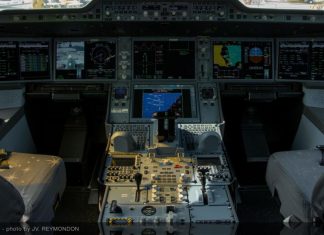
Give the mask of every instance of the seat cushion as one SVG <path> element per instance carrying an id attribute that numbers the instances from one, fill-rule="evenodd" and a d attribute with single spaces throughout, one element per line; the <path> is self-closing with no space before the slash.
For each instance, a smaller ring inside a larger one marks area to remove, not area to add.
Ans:
<path id="1" fill-rule="evenodd" d="M 25 211 L 25 207 L 24 202 L 20 194 L 16 188 L 9 182 L 0 175 L 0 222 L 3 223 L 18 223 L 22 217 Z"/>
<path id="2" fill-rule="evenodd" d="M 54 207 L 57 200 L 63 193 L 66 183 L 66 175 L 64 163 L 61 158 L 54 156 L 20 153 L 13 152 L 8 160 L 10 168 L 8 169 L 0 169 L 0 175 L 14 186 L 15 188 L 20 194 L 23 200 L 25 207 L 24 215 L 21 219 L 22 223 L 29 221 L 34 222 L 48 222 L 52 220 L 54 216 Z"/>
<path id="3" fill-rule="evenodd" d="M 322 176 L 324 173 L 324 167 L 319 165 L 322 155 L 319 150 L 299 150 L 297 151 L 291 151 L 274 153 L 269 159 L 266 174 L 266 180 L 272 195 L 276 191 L 281 202 L 281 213 L 286 217 L 291 215 L 295 215 L 301 220 L 305 222 L 311 222 L 314 216 L 319 216 L 317 211 L 313 210 L 313 204 L 321 198 L 319 194 L 314 202 L 313 195 L 314 189 L 318 187 L 317 184 L 324 185 L 324 179 Z M 317 190 L 323 193 L 323 191 Z"/>

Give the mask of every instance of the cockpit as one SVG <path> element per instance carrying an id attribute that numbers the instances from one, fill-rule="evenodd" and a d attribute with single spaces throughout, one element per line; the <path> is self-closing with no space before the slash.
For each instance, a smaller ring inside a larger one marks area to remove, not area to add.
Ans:
<path id="1" fill-rule="evenodd" d="M 257 231 L 272 234 L 322 234 L 324 218 L 324 53 L 323 15 L 324 2 L 317 0 L 194 0 L 169 1 L 165 0 L 143 1 L 125 0 L 2 0 L 0 6 L 0 232 L 90 232 L 103 235 L 160 234 L 245 234 Z"/>

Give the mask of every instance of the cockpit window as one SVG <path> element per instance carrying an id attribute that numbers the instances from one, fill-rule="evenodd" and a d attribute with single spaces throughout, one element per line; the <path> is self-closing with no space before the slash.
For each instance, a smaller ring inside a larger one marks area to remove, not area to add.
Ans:
<path id="1" fill-rule="evenodd" d="M 92 0 L 0 0 L 0 11 L 6 10 L 10 10 L 33 9 L 57 9 L 76 8 L 82 8 L 89 4 Z"/>
<path id="2" fill-rule="evenodd" d="M 324 0 L 238 0 L 246 6 L 250 8 L 273 9 L 280 9 L 301 10 L 324 10 Z"/>

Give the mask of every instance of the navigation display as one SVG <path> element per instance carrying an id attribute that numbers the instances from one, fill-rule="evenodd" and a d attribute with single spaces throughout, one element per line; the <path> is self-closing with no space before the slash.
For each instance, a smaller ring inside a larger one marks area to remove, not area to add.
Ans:
<path id="1" fill-rule="evenodd" d="M 194 41 L 134 41 L 134 78 L 137 79 L 195 79 L 195 45 Z"/>
<path id="2" fill-rule="evenodd" d="M 17 80 L 19 75 L 18 54 L 17 46 L 17 42 L 9 41 L 0 41 L 0 80 L 2 81 L 9 80 Z"/>
<path id="3" fill-rule="evenodd" d="M 241 59 L 242 50 L 241 45 L 233 42 L 229 43 L 231 44 L 215 43 L 213 47 L 214 59 L 214 77 L 217 78 L 235 78 L 237 79 L 241 77 L 242 63 L 242 57 Z"/>
<path id="4" fill-rule="evenodd" d="M 56 48 L 56 79 L 115 79 L 116 64 L 116 60 L 115 55 L 116 51 L 116 47 L 115 43 L 106 41 L 58 41 Z"/>
<path id="5" fill-rule="evenodd" d="M 49 46 L 48 42 L 36 42 L 30 41 L 32 42 L 20 42 L 19 45 L 20 75 L 22 80 L 29 80 L 46 79 L 50 79 L 50 74 L 49 51 Z"/>
<path id="6" fill-rule="evenodd" d="M 213 75 L 215 79 L 244 79 L 248 80 L 263 79 L 272 79 L 272 41 L 215 41 L 213 44 Z"/>
<path id="7" fill-rule="evenodd" d="M 87 79 L 115 79 L 115 64 L 116 62 L 115 57 L 116 53 L 116 49 L 114 44 L 109 42 L 86 42 L 85 49 L 85 56 L 86 54 L 85 61 L 86 75 L 85 75 Z"/>
<path id="8" fill-rule="evenodd" d="M 50 79 L 50 46 L 48 41 L 0 41 L 0 81 L 7 81 L 30 80 L 39 80 Z"/>
<path id="9" fill-rule="evenodd" d="M 189 118 L 196 117 L 197 113 L 195 103 L 195 98 L 194 87 L 187 85 L 189 86 L 182 86 L 178 87 L 174 86 L 166 86 L 163 89 L 162 86 L 135 86 L 134 91 L 133 118 L 153 118 L 155 113 L 162 112 L 173 112 L 176 117 L 183 118 Z"/>

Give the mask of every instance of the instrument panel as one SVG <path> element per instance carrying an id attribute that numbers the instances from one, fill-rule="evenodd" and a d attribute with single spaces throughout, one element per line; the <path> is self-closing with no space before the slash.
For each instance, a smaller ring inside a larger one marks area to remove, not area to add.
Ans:
<path id="1" fill-rule="evenodd" d="M 113 80 L 126 81 L 133 81 L 200 80 L 220 82 L 270 82 L 277 81 L 290 82 L 316 82 L 324 80 L 323 74 L 324 66 L 322 62 L 323 55 L 324 41 L 320 39 L 275 39 L 267 38 L 263 39 L 247 38 L 213 38 L 209 37 L 177 38 L 168 37 L 156 38 L 135 38 L 121 37 L 119 38 L 94 38 L 84 39 L 80 38 L 72 39 L 58 38 L 60 39 L 28 40 L 16 39 L 0 41 L 0 81 L 7 82 L 40 81 L 92 81 L 109 82 Z"/>

